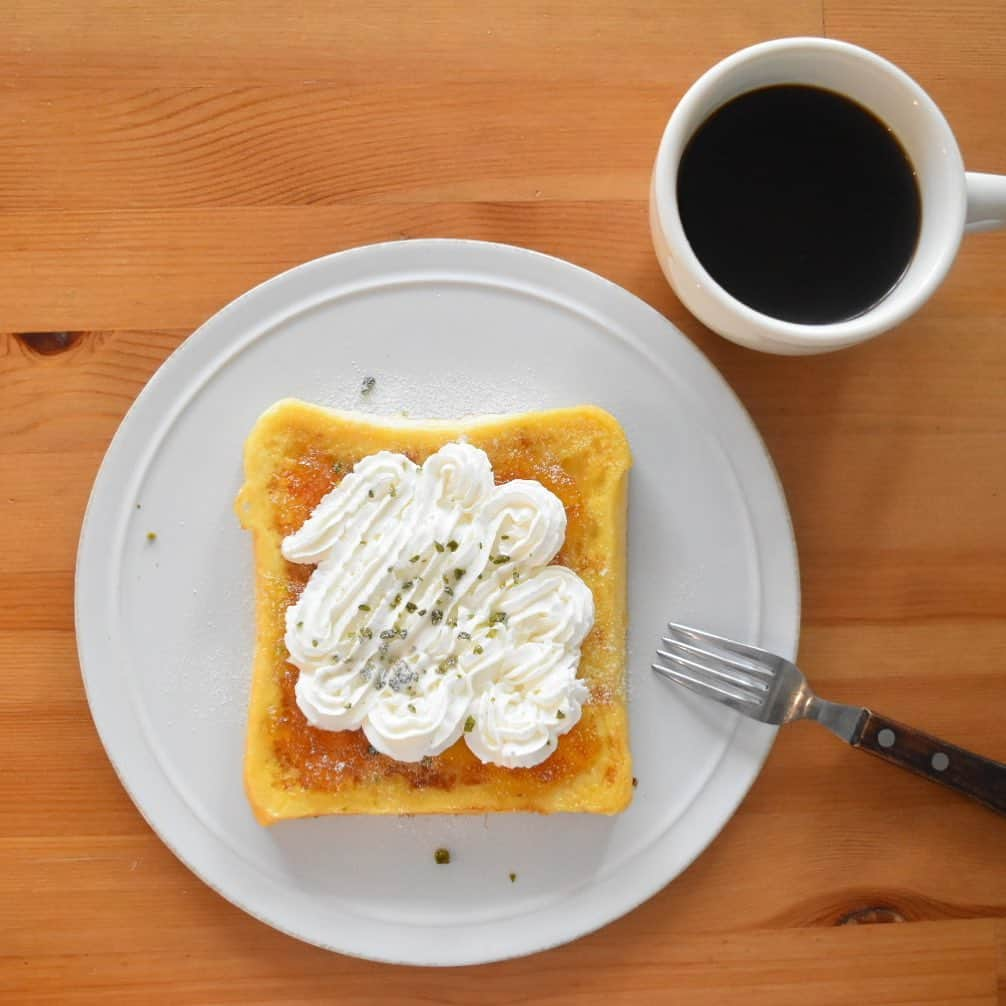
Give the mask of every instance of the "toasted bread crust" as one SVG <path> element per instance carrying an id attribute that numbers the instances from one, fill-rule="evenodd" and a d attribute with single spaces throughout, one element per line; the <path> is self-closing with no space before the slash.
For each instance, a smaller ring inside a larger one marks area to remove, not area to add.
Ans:
<path id="1" fill-rule="evenodd" d="M 617 813 L 627 807 L 633 793 L 624 677 L 626 618 L 625 519 L 629 448 L 618 422 L 603 410 L 589 406 L 454 422 L 389 421 L 284 399 L 265 412 L 249 435 L 245 449 L 245 481 L 235 504 L 241 524 L 253 533 L 256 577 L 256 641 L 245 760 L 245 787 L 256 816 L 263 825 L 290 818 L 340 813 L 396 814 L 512 811 Z M 280 553 L 282 539 L 300 526 L 318 502 L 361 458 L 381 450 L 400 451 L 419 463 L 446 443 L 461 437 L 487 452 L 499 483 L 516 478 L 536 478 L 562 500 L 567 512 L 567 539 L 556 561 L 576 571 L 595 595 L 596 621 L 582 648 L 580 674 L 592 691 L 580 722 L 560 740 L 556 753 L 534 769 L 509 769 L 480 763 L 461 740 L 441 755 L 416 764 L 404 764 L 372 751 L 361 731 L 323 731 L 308 725 L 293 696 L 298 671 L 288 661 L 283 639 L 285 610 L 298 596 L 312 569 L 287 562 Z"/>

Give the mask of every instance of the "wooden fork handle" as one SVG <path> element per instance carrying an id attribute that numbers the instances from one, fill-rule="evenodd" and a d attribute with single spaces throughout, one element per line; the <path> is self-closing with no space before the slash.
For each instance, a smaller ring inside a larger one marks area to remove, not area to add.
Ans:
<path id="1" fill-rule="evenodd" d="M 1006 764 L 986 758 L 866 709 L 852 744 L 884 760 L 966 795 L 999 813 L 1006 814 Z"/>

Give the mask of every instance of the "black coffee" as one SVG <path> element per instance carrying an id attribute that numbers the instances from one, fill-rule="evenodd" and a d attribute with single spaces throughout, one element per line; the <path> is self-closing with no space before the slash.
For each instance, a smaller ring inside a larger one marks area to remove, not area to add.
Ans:
<path id="1" fill-rule="evenodd" d="M 806 324 L 823 324 L 849 319 L 867 311 L 885 296 L 899 280 L 914 254 L 920 229 L 921 203 L 913 166 L 891 130 L 864 107 L 832 91 L 801 85 L 779 85 L 744 93 L 715 111 L 696 131 L 681 157 L 676 192 L 685 235 L 703 266 L 722 287 L 750 307 L 779 319 Z"/>

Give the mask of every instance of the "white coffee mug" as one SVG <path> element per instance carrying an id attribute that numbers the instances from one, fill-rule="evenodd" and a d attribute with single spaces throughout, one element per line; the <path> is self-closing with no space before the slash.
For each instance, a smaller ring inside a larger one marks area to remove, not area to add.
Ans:
<path id="1" fill-rule="evenodd" d="M 739 51 L 712 67 L 687 91 L 671 115 L 658 150 L 651 181 L 650 218 L 652 238 L 660 266 L 681 301 L 701 322 L 732 341 L 758 350 L 791 355 L 827 352 L 867 340 L 897 325 L 924 304 L 946 276 L 965 232 L 1006 226 L 1006 176 L 965 172 L 955 137 L 939 108 L 918 84 L 892 63 L 862 48 L 834 40 L 810 37 L 774 40 Z M 915 254 L 896 286 L 871 309 L 849 320 L 818 325 L 789 322 L 758 312 L 731 295 L 710 276 L 691 248 L 682 225 L 677 202 L 678 165 L 686 145 L 699 126 L 719 107 L 742 93 L 777 84 L 806 84 L 841 93 L 870 110 L 894 132 L 915 168 L 922 206 L 921 226 Z"/>

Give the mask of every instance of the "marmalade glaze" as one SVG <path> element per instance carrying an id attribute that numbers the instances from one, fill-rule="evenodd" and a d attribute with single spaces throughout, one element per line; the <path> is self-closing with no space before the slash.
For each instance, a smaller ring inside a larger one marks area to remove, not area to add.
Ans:
<path id="1" fill-rule="evenodd" d="M 414 763 L 399 762 L 373 750 L 362 731 L 325 731 L 309 725 L 295 699 L 298 670 L 286 661 L 286 652 L 281 639 L 277 647 L 275 672 L 280 683 L 280 705 L 270 710 L 270 729 L 274 752 L 288 785 L 324 792 L 338 791 L 346 782 L 368 783 L 399 776 L 414 788 L 447 790 L 467 786 L 509 789 L 520 786 L 523 793 L 581 773 L 595 760 L 599 743 L 592 715 L 597 706 L 608 699 L 601 690 L 594 688 L 579 723 L 561 739 L 556 751 L 542 763 L 531 768 L 510 769 L 480 762 L 461 740 L 440 755 Z M 576 483 L 557 459 L 533 445 L 527 437 L 502 445 L 473 436 L 470 441 L 490 454 L 497 484 L 521 478 L 538 481 L 562 500 L 567 516 L 566 540 L 554 562 L 569 567 L 590 582 L 592 568 L 588 555 L 589 526 Z M 364 455 L 332 446 L 306 443 L 303 450 L 274 474 L 270 490 L 276 528 L 283 537 L 300 528 L 319 502 Z M 286 562 L 286 606 L 295 602 L 311 574 L 311 567 Z M 419 465 L 435 448 L 422 452 L 391 445 Z M 584 642 L 585 657 L 591 645 L 603 644 L 601 627 L 597 624 Z M 589 669 L 583 660 L 580 674 L 590 683 Z"/>

